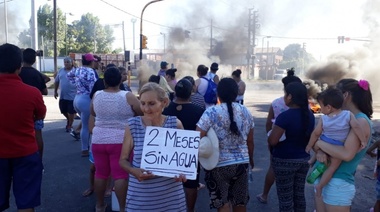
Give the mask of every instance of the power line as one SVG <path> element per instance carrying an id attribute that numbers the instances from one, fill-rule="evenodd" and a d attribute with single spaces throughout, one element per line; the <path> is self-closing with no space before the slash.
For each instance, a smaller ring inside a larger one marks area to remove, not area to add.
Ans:
<path id="1" fill-rule="evenodd" d="M 15 0 L 8 0 L 5 2 L 10 2 Z M 4 4 L 3 0 L 1 3 L 0 1 L 0 4 Z"/>
<path id="2" fill-rule="evenodd" d="M 113 8 L 118 10 L 122 12 L 138 19 L 142 19 L 140 17 L 130 13 L 120 8 L 115 6 L 116 5 L 113 5 L 110 3 L 104 0 L 99 0 L 102 2 L 110 6 L 110 7 L 114 7 Z M 173 27 L 172 27 L 164 25 L 157 23 L 144 19 L 143 20 L 143 21 L 156 25 L 167 28 L 175 28 Z"/>
<path id="3" fill-rule="evenodd" d="M 233 31 L 229 29 L 225 29 L 218 27 L 214 25 L 213 24 L 213 28 L 224 31 L 232 32 Z"/>
<path id="4" fill-rule="evenodd" d="M 99 0 L 102 2 L 113 8 L 118 10 L 135 18 L 140 19 L 142 19 L 139 16 L 135 15 L 124 10 L 104 0 Z M 145 21 L 149 23 L 163 27 L 173 29 L 178 27 L 168 26 L 154 22 L 144 19 L 142 20 Z M 190 30 L 198 30 L 210 27 L 208 26 L 204 26 L 202 27 L 195 27 L 197 28 L 187 29 Z"/>
<path id="5" fill-rule="evenodd" d="M 336 37 L 333 38 L 329 37 L 324 37 L 326 38 L 319 37 L 321 38 L 315 37 L 291 37 L 281 36 L 265 35 L 259 35 L 257 36 L 268 37 L 274 38 L 287 39 L 291 39 L 298 40 L 296 39 L 305 40 L 335 40 L 338 38 Z M 349 38 L 352 40 L 362 40 L 364 41 L 364 39 L 362 39 L 362 37 L 358 38 Z"/>

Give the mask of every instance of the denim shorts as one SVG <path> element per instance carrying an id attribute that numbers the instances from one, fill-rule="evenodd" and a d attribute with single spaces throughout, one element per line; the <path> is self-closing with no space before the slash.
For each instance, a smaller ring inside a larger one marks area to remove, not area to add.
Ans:
<path id="1" fill-rule="evenodd" d="M 34 129 L 37 130 L 42 130 L 44 127 L 44 120 L 42 119 L 40 120 L 36 120 L 34 123 Z"/>
<path id="2" fill-rule="evenodd" d="M 334 206 L 351 206 L 356 192 L 355 185 L 348 182 L 342 179 L 336 178 L 332 178 L 326 186 L 322 189 L 322 193 L 323 201 L 326 204 Z M 315 185 L 319 183 L 320 179 L 320 178 L 315 181 Z"/>

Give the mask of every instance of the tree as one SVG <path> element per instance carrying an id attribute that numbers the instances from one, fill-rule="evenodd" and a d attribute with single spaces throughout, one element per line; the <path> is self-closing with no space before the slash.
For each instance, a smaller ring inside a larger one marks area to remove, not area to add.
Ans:
<path id="1" fill-rule="evenodd" d="M 112 44 L 114 40 L 112 27 L 108 26 L 102 26 L 99 22 L 99 18 L 89 13 L 83 15 L 79 21 L 75 21 L 71 24 L 66 24 L 65 13 L 58 8 L 57 11 L 57 46 L 58 56 L 66 56 L 69 52 L 83 53 L 87 52 L 110 53 L 112 52 Z M 50 5 L 46 4 L 37 9 L 37 23 L 39 37 L 38 39 L 39 49 L 43 48 L 45 56 L 53 56 L 54 35 L 53 24 L 53 9 Z M 21 32 L 18 37 L 20 47 L 31 47 L 31 27 Z M 42 46 L 42 40 L 44 41 Z"/>
<path id="2" fill-rule="evenodd" d="M 108 26 L 103 26 L 99 23 L 99 19 L 93 15 L 88 13 L 83 15 L 79 21 L 75 21 L 72 26 L 69 27 L 68 34 L 69 39 L 68 39 L 70 51 L 75 52 L 79 52 L 110 53 L 112 52 L 112 44 L 114 40 L 112 27 Z"/>
<path id="3" fill-rule="evenodd" d="M 38 40 L 38 49 L 43 49 L 46 56 L 53 56 L 53 39 L 54 41 L 53 29 L 54 25 L 53 20 L 53 10 L 51 6 L 47 4 L 45 4 L 38 9 L 37 14 L 37 28 L 39 37 Z M 65 31 L 66 23 L 65 18 L 62 11 L 58 7 L 57 12 L 57 49 L 59 53 L 65 46 L 64 40 L 65 36 Z M 31 37 L 32 33 L 31 21 L 30 22 L 30 28 L 23 31 L 18 35 L 20 45 L 23 47 L 31 47 Z M 58 54 L 61 56 L 63 54 Z"/>
<path id="4" fill-rule="evenodd" d="M 302 71 L 312 63 L 316 61 L 314 57 L 310 54 L 306 52 L 306 49 L 303 49 L 300 44 L 291 44 L 286 47 L 285 48 L 283 52 L 283 59 L 280 63 L 279 67 L 280 69 L 284 69 L 294 67 L 296 71 L 296 74 L 299 74 L 301 70 Z"/>
<path id="5" fill-rule="evenodd" d="M 53 56 L 54 42 L 54 18 L 53 20 L 54 13 L 53 9 L 50 5 L 46 4 L 38 9 L 37 14 L 38 29 L 39 39 L 39 47 L 44 46 L 44 51 L 47 56 Z M 62 11 L 58 7 L 57 12 L 57 50 L 59 56 L 64 56 L 65 40 L 66 22 L 65 17 Z M 43 44 L 42 42 L 43 39 Z"/>

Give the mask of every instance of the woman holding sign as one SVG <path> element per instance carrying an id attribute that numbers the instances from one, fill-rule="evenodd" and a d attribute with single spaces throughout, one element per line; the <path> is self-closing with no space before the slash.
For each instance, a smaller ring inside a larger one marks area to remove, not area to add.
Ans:
<path id="1" fill-rule="evenodd" d="M 175 86 L 175 98 L 164 111 L 163 114 L 176 116 L 183 124 L 185 130 L 190 130 L 195 131 L 196 127 L 196 123 L 198 122 L 204 111 L 202 108 L 190 102 L 191 93 L 192 93 L 193 86 L 190 81 L 183 77 Z M 199 180 L 199 166 L 196 180 L 187 180 L 183 185 L 185 192 L 187 207 L 187 212 L 193 212 L 195 209 L 195 204 L 197 199 L 198 189 L 200 187 Z"/>
<path id="2" fill-rule="evenodd" d="M 246 206 L 249 200 L 248 185 L 248 177 L 249 163 L 253 169 L 254 164 L 253 157 L 254 143 L 253 130 L 254 126 L 253 117 L 245 106 L 235 102 L 238 92 L 238 87 L 236 82 L 230 78 L 224 78 L 218 83 L 217 92 L 221 104 L 211 107 L 206 110 L 197 124 L 197 129 L 200 133 L 201 138 L 206 136 L 211 128 L 216 132 L 216 136 L 219 141 L 219 157 L 201 158 L 201 154 L 199 154 L 199 160 L 205 169 L 205 179 L 211 200 L 210 207 L 219 209 L 217 211 L 230 211 L 230 207 L 235 211 L 246 211 Z M 208 165 L 212 163 L 216 164 L 216 168 Z M 215 138 L 208 136 L 210 139 L 215 140 Z M 202 147 L 202 139 L 199 147 Z M 214 159 L 219 161 L 211 161 Z"/>
<path id="3" fill-rule="evenodd" d="M 169 101 L 167 93 L 157 83 L 146 83 L 141 89 L 139 93 L 140 97 L 140 107 L 144 114 L 143 116 L 131 118 L 128 121 L 129 126 L 126 127 L 121 155 L 119 163 L 122 168 L 130 174 L 130 178 L 127 197 L 126 207 L 126 211 L 130 212 L 137 211 L 186 211 L 185 197 L 182 184 L 186 180 L 182 175 L 178 178 L 173 178 L 154 176 L 151 172 L 140 168 L 142 156 L 146 127 L 150 126 L 179 129 L 183 129 L 182 123 L 175 116 L 166 116 L 162 115 L 164 108 L 168 105 Z M 133 161 L 128 160 L 132 150 L 134 155 Z"/>

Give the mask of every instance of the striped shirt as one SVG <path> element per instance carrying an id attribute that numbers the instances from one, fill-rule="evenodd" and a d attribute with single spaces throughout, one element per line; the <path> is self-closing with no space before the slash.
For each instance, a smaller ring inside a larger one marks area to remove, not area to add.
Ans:
<path id="1" fill-rule="evenodd" d="M 162 211 L 175 212 L 186 211 L 186 205 L 183 187 L 181 182 L 175 182 L 173 178 L 163 177 L 158 176 L 151 179 L 139 182 L 134 176 L 130 175 L 127 197 L 126 207 L 126 211 L 130 212 L 137 211 L 153 211 L 157 212 Z M 132 165 L 134 167 L 140 167 L 142 155 L 145 132 L 145 127 L 142 121 L 141 117 L 133 117 L 128 120 L 128 122 L 133 140 L 134 147 L 133 148 L 134 155 Z M 177 118 L 174 116 L 167 116 L 163 127 L 168 128 L 177 128 L 176 123 Z"/>
<path id="2" fill-rule="evenodd" d="M 200 107 L 203 109 L 206 109 L 206 104 L 204 100 L 204 98 L 201 94 L 197 92 L 198 93 L 193 93 L 190 98 L 191 103 Z"/>

